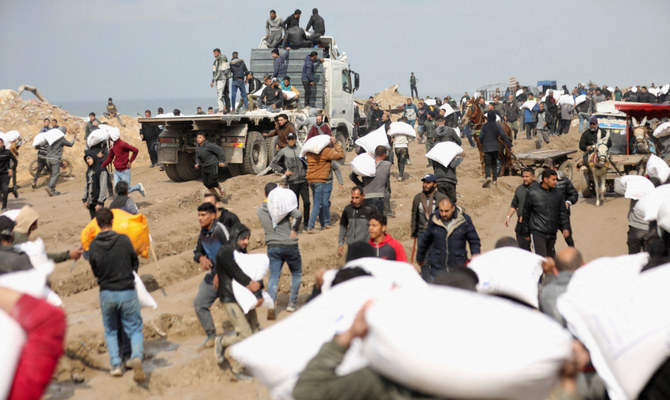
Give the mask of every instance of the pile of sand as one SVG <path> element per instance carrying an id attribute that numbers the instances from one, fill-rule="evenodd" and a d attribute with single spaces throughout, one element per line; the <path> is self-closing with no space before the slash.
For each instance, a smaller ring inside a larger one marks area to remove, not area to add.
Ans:
<path id="1" fill-rule="evenodd" d="M 75 145 L 71 148 L 66 147 L 62 156 L 72 161 L 73 168 L 73 176 L 83 176 L 86 168 L 82 158 L 85 147 L 84 138 L 85 121 L 56 106 L 44 103 L 36 99 L 25 100 L 18 96 L 14 90 L 0 90 L 0 131 L 6 132 L 10 130 L 19 130 L 24 143 L 20 149 L 18 159 L 19 163 L 18 176 L 19 185 L 23 185 L 31 179 L 27 168 L 36 158 L 36 151 L 31 148 L 33 140 L 43 126 L 44 118 L 57 119 L 59 124 L 68 128 L 69 132 L 66 138 L 71 139 L 73 134 L 77 134 Z M 141 165 L 150 163 L 146 147 L 139 138 L 139 125 L 136 119 L 122 114 L 122 117 L 125 127 L 121 126 L 117 119 L 108 120 L 103 116 L 98 116 L 99 121 L 121 129 L 121 138 L 130 144 L 140 149 L 140 154 L 135 163 Z"/>

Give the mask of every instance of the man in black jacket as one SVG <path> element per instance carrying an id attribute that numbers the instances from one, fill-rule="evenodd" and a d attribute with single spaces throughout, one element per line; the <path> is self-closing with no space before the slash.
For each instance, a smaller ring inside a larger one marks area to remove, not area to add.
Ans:
<path id="1" fill-rule="evenodd" d="M 566 243 L 570 247 L 575 247 L 572 232 L 570 220 L 571 210 L 571 206 L 577 203 L 579 195 L 576 189 L 570 180 L 570 179 L 565 176 L 562 171 L 559 171 L 551 158 L 546 158 L 543 164 L 543 168 L 549 168 L 557 172 L 558 181 L 557 182 L 556 188 L 562 195 L 564 199 L 567 212 L 568 220 L 567 230 L 571 233 L 569 236 L 564 238 Z"/>
<path id="2" fill-rule="evenodd" d="M 240 93 L 240 96 L 244 103 L 244 108 L 240 111 L 245 112 L 249 107 L 246 89 L 245 85 L 247 76 L 249 72 L 245 63 L 244 60 L 238 57 L 238 52 L 234 51 L 232 54 L 232 58 L 230 62 L 230 67 L 232 75 L 232 103 L 234 107 L 236 103 L 236 96 L 238 89 Z"/>
<path id="3" fill-rule="evenodd" d="M 295 26 L 299 27 L 299 20 L 301 15 L 301 11 L 300 9 L 296 9 L 292 15 L 286 18 L 283 23 L 283 27 L 285 31 L 288 31 L 288 29 Z"/>
<path id="4" fill-rule="evenodd" d="M 268 75 L 265 79 L 265 83 L 266 87 L 258 98 L 257 103 L 258 108 L 266 110 L 272 112 L 276 112 L 280 110 L 283 106 L 284 97 L 282 91 L 279 87 L 279 81 L 275 78 L 270 78 Z"/>
<path id="5" fill-rule="evenodd" d="M 196 143 L 197 141 L 195 160 L 195 169 L 201 169 L 203 185 L 212 192 L 224 199 L 225 193 L 223 189 L 219 184 L 218 179 L 218 167 L 225 167 L 225 155 L 223 149 L 219 146 L 206 140 L 204 132 L 199 132 L 196 136 Z M 216 192 L 218 188 L 219 193 Z"/>
<path id="6" fill-rule="evenodd" d="M 556 189 L 557 181 L 557 172 L 546 168 L 542 173 L 542 184 L 532 187 L 527 193 L 521 220 L 523 232 L 530 232 L 531 240 L 536 254 L 546 257 L 553 257 L 555 252 L 556 231 L 562 231 L 564 238 L 570 235 L 568 228 L 569 223 L 564 199 L 561 193 Z"/>
<path id="7" fill-rule="evenodd" d="M 214 194 L 210 193 L 205 193 L 203 201 L 210 203 L 216 207 L 217 213 L 217 220 L 223 224 L 226 229 L 230 232 L 232 228 L 235 224 L 240 223 L 239 217 L 234 213 L 228 209 L 224 208 L 219 197 Z"/>
<path id="8" fill-rule="evenodd" d="M 247 76 L 247 82 L 248 86 L 247 95 L 249 110 L 252 110 L 256 108 L 256 101 L 259 96 L 255 93 L 261 89 L 262 85 L 261 81 L 259 79 L 254 77 L 253 72 L 249 72 Z M 241 102 L 237 107 L 241 107 Z"/>
<path id="9" fill-rule="evenodd" d="M 432 215 L 437 208 L 439 203 L 446 195 L 437 190 L 437 178 L 432 174 L 427 174 L 422 179 L 422 192 L 415 195 L 412 206 L 411 217 L 411 237 L 415 239 L 419 239 L 425 230 Z"/>
<path id="10" fill-rule="evenodd" d="M 308 31 L 312 27 L 314 32 L 310 37 L 310 39 L 315 45 L 320 43 L 320 39 L 325 33 L 325 22 L 323 18 L 318 14 L 318 9 L 314 8 L 312 11 L 312 15 L 306 26 L 305 30 Z"/>
<path id="11" fill-rule="evenodd" d="M 220 365 L 227 360 L 236 379 L 242 380 L 250 379 L 242 374 L 243 366 L 231 357 L 228 350 L 229 346 L 243 340 L 259 330 L 259 325 L 256 310 L 252 309 L 245 315 L 235 299 L 232 288 L 233 279 L 244 286 L 254 294 L 258 300 L 258 304 L 262 304 L 262 282 L 254 281 L 241 270 L 234 257 L 234 251 L 246 253 L 249 242 L 250 231 L 244 224 L 237 224 L 232 229 L 229 243 L 220 248 L 216 257 L 217 273 L 219 283 L 218 294 L 228 317 L 235 330 L 235 335 L 220 336 L 216 338 L 215 354 Z"/>
<path id="12" fill-rule="evenodd" d="M 366 242 L 369 240 L 368 223 L 370 216 L 378 212 L 376 208 L 367 205 L 365 201 L 365 193 L 363 187 L 356 186 L 351 189 L 351 203 L 344 208 L 341 216 L 338 237 L 338 243 L 337 254 L 340 258 L 344 253 L 344 245 L 350 246 L 355 243 L 360 242 Z"/>
<path id="13" fill-rule="evenodd" d="M 142 140 L 146 142 L 147 149 L 150 156 L 151 164 L 150 168 L 155 167 L 158 161 L 157 154 L 157 149 L 158 137 L 160 133 L 160 128 L 155 125 L 143 125 L 140 129 L 140 136 Z M 145 118 L 151 118 L 151 110 L 145 110 Z"/>
<path id="14" fill-rule="evenodd" d="M 590 117 L 589 124 L 589 128 L 583 132 L 580 139 L 579 146 L 580 150 L 584 152 L 583 159 L 584 166 L 588 166 L 588 160 L 587 158 L 589 153 L 595 145 L 602 140 L 607 137 L 606 145 L 609 149 L 612 145 L 611 138 L 602 131 L 599 127 L 598 123 L 598 119 L 595 115 Z"/>
<path id="15" fill-rule="evenodd" d="M 102 208 L 96 211 L 96 220 L 101 231 L 92 241 L 89 248 L 89 262 L 100 287 L 100 302 L 105 333 L 105 340 L 112 364 L 111 376 L 122 376 L 118 336 L 120 328 L 130 337 L 131 351 L 131 359 L 128 365 L 134 370 L 134 380 L 138 382 L 146 380 L 146 376 L 142 368 L 143 348 L 143 326 L 133 273 L 137 271 L 139 263 L 137 255 L 129 238 L 125 235 L 116 233 L 112 229 L 114 216 L 110 209 Z"/>
<path id="16" fill-rule="evenodd" d="M 5 146 L 4 140 L 0 137 L 0 194 L 2 205 L 1 207 L 3 211 L 7 208 L 7 204 L 9 189 L 9 182 L 11 177 L 16 174 L 17 160 L 15 156 Z"/>
<path id="17" fill-rule="evenodd" d="M 517 214 L 517 221 L 515 229 L 516 237 L 519 248 L 520 248 L 530 251 L 531 238 L 529 232 L 523 232 L 521 222 L 526 196 L 529 189 L 538 184 L 535 179 L 534 169 L 530 167 L 526 167 L 522 172 L 523 183 L 517 187 L 507 215 L 505 219 L 505 226 L 509 226 L 511 216 L 516 212 Z"/>

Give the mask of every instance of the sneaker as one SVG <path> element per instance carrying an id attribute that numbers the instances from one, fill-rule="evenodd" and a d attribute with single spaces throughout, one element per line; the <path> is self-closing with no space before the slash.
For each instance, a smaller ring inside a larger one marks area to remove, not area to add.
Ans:
<path id="1" fill-rule="evenodd" d="M 136 382 L 142 382 L 146 380 L 146 375 L 143 369 L 142 365 L 142 361 L 138 358 L 133 358 L 130 362 L 131 367 L 133 371 L 133 380 Z"/>
<path id="2" fill-rule="evenodd" d="M 36 184 L 34 181 L 32 184 L 31 182 L 31 187 L 32 189 L 36 189 Z"/>
<path id="3" fill-rule="evenodd" d="M 497 181 L 493 181 L 493 183 L 492 181 L 493 185 L 497 187 L 498 186 Z"/>
<path id="4" fill-rule="evenodd" d="M 51 195 L 56 196 L 61 194 L 61 192 L 54 190 L 50 192 L 53 194 Z"/>
<path id="5" fill-rule="evenodd" d="M 486 188 L 490 187 L 491 183 L 491 180 L 489 179 L 487 179 L 485 183 L 481 186 L 484 188 Z"/>
<path id="6" fill-rule="evenodd" d="M 249 381 L 253 379 L 251 376 L 241 373 L 233 373 L 233 381 Z"/>
<path id="7" fill-rule="evenodd" d="M 156 165 L 157 164 L 151 164 L 149 168 L 154 168 Z"/>
<path id="8" fill-rule="evenodd" d="M 211 337 L 207 337 L 203 343 L 198 347 L 198 350 L 200 350 L 214 347 L 216 337 L 214 336 L 209 336 Z"/>
<path id="9" fill-rule="evenodd" d="M 297 305 L 291 304 L 293 305 L 288 305 L 288 307 L 286 309 L 287 312 L 293 312 L 297 310 Z"/>
<path id="10" fill-rule="evenodd" d="M 52 190 L 51 189 L 47 187 L 48 188 L 45 188 L 46 191 L 50 197 L 54 195 Z"/>
<path id="11" fill-rule="evenodd" d="M 142 183 L 139 183 L 138 186 L 139 186 L 139 190 L 140 194 L 144 197 L 146 196 L 146 193 L 144 187 Z"/>
<path id="12" fill-rule="evenodd" d="M 112 366 L 112 368 L 110 372 L 110 375 L 116 377 L 120 377 L 123 375 L 123 371 L 120 364 L 118 365 Z"/>
<path id="13" fill-rule="evenodd" d="M 307 229 L 307 233 L 310 234 L 315 234 L 317 233 L 315 229 Z"/>
<path id="14" fill-rule="evenodd" d="M 16 186 L 14 186 L 12 191 L 14 196 L 14 197 L 18 199 L 19 197 L 18 191 Z"/>
<path id="15" fill-rule="evenodd" d="M 268 308 L 267 315 L 267 320 L 274 320 L 276 319 L 275 310 L 274 308 Z"/>
<path id="16" fill-rule="evenodd" d="M 222 364 L 225 362 L 224 351 L 225 353 L 225 348 L 222 344 L 222 342 L 223 336 L 217 336 L 215 340 L 215 356 L 217 360 L 218 364 Z"/>

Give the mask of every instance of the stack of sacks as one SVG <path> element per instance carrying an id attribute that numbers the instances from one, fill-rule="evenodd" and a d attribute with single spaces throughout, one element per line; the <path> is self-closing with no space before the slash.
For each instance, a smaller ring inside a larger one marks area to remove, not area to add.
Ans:
<path id="1" fill-rule="evenodd" d="M 639 273 L 648 258 L 647 253 L 642 254 L 597 260 L 582 267 L 575 272 L 564 295 L 558 298 L 557 308 L 568 323 L 568 328 L 589 350 L 592 362 L 599 376 L 604 380 L 609 396 L 612 400 L 635 399 L 658 369 L 670 357 L 670 349 L 667 344 L 667 339 L 670 335 L 670 315 L 666 310 L 670 297 L 670 263 Z"/>

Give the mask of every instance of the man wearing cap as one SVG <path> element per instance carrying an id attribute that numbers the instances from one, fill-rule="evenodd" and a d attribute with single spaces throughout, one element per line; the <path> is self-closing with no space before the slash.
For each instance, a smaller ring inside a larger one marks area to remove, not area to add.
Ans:
<path id="1" fill-rule="evenodd" d="M 445 198 L 445 194 L 437 191 L 437 178 L 432 174 L 427 174 L 422 179 L 422 192 L 415 195 L 412 205 L 411 218 L 411 237 L 415 239 L 419 238 L 423 234 L 430 219 L 440 201 Z"/>
<path id="2" fill-rule="evenodd" d="M 275 10 L 270 10 L 270 16 L 266 22 L 266 33 L 265 40 L 269 48 L 276 48 L 281 44 L 282 40 L 282 28 L 283 22 L 282 18 L 277 15 Z"/>
<path id="3" fill-rule="evenodd" d="M 312 90 L 314 86 L 316 63 L 322 63 L 324 58 L 318 59 L 318 54 L 316 51 L 312 51 L 308 57 L 306 55 L 302 71 L 302 82 L 305 89 L 305 107 L 310 107 L 311 98 Z"/>
<path id="4" fill-rule="evenodd" d="M 270 167 L 274 170 L 285 175 L 288 188 L 294 192 L 298 201 L 298 208 L 301 197 L 303 202 L 303 220 L 304 228 L 307 229 L 310 212 L 310 204 L 309 188 L 306 178 L 306 166 L 300 158 L 301 147 L 297 143 L 297 137 L 295 132 L 288 132 L 286 137 L 287 139 L 287 145 L 277 152 L 270 163 Z"/>
<path id="5" fill-rule="evenodd" d="M 229 86 L 230 69 L 227 57 L 221 53 L 220 48 L 214 48 L 213 53 L 215 58 L 212 69 L 213 77 L 209 87 L 213 87 L 216 85 L 218 108 L 218 113 L 222 113 L 230 111 Z"/>
<path id="6" fill-rule="evenodd" d="M 291 122 L 288 119 L 287 115 L 283 113 L 275 117 L 275 128 L 267 133 L 262 134 L 265 137 L 272 137 L 276 135 L 278 136 L 277 150 L 285 147 L 288 143 L 287 139 L 289 133 L 293 133 L 297 135 L 295 128 Z"/>
<path id="7" fill-rule="evenodd" d="M 279 83 L 277 78 L 270 78 L 268 75 L 265 79 L 266 88 L 265 88 L 259 97 L 257 101 L 258 108 L 260 108 L 272 112 L 276 112 L 280 110 L 283 106 L 284 97 L 282 91 L 279 87 Z"/>
<path id="8" fill-rule="evenodd" d="M 610 148 L 612 144 L 611 138 L 602 131 L 598 126 L 598 119 L 595 115 L 590 117 L 589 124 L 589 128 L 583 132 L 580 139 L 579 146 L 580 150 L 584 152 L 583 161 L 585 167 L 589 166 L 588 165 L 588 155 L 596 144 L 605 138 L 607 138 L 606 146 Z"/>
<path id="9" fill-rule="evenodd" d="M 273 63 L 273 73 L 271 78 L 275 78 L 279 81 L 283 79 L 287 74 L 287 70 L 288 66 L 287 67 L 286 61 L 289 55 L 289 50 L 291 49 L 286 49 L 284 53 L 280 57 L 278 48 L 276 48 L 271 51 L 271 54 L 274 60 Z"/>

